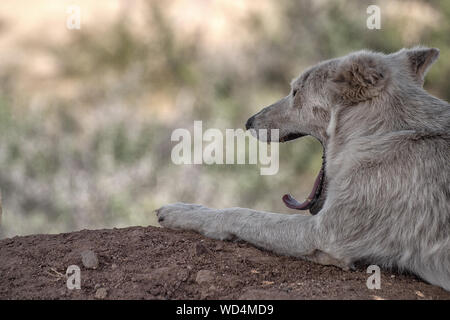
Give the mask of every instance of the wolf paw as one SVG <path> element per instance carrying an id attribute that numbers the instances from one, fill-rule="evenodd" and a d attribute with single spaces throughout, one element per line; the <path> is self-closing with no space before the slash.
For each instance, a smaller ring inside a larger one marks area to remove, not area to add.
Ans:
<path id="1" fill-rule="evenodd" d="M 175 203 L 173 204 L 166 205 L 156 210 L 155 211 L 158 218 L 158 222 L 165 227 L 176 227 L 181 224 L 186 217 L 190 214 L 195 214 L 195 212 L 199 211 L 206 207 L 200 205 L 181 203 Z"/>
<path id="2" fill-rule="evenodd" d="M 225 228 L 224 222 L 221 218 L 222 214 L 216 210 L 205 207 L 201 205 L 181 203 L 176 203 L 167 205 L 155 210 L 159 222 L 164 227 L 174 229 L 193 230 L 211 238 L 223 240 L 232 238 L 230 234 L 224 230 Z"/>

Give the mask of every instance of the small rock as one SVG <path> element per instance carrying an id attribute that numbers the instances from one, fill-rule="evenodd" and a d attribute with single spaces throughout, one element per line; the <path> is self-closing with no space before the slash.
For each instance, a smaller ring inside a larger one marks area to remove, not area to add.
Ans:
<path id="1" fill-rule="evenodd" d="M 196 277 L 196 282 L 200 285 L 209 283 L 213 281 L 215 277 L 215 273 L 213 271 L 207 270 L 199 270 Z"/>
<path id="2" fill-rule="evenodd" d="M 425 296 L 422 292 L 417 290 L 416 292 L 415 290 L 415 294 L 420 297 L 423 298 L 425 298 Z"/>
<path id="3" fill-rule="evenodd" d="M 111 266 L 112 271 L 113 270 L 117 269 L 117 266 L 114 262 Z"/>
<path id="4" fill-rule="evenodd" d="M 82 262 L 84 266 L 85 267 L 89 269 L 96 269 L 98 266 L 99 262 L 97 256 L 94 251 L 90 250 L 86 250 L 82 252 L 81 253 Z"/>
<path id="5" fill-rule="evenodd" d="M 95 294 L 95 298 L 98 299 L 105 299 L 107 296 L 108 292 L 106 288 L 101 288 L 97 289 L 97 290 Z"/>

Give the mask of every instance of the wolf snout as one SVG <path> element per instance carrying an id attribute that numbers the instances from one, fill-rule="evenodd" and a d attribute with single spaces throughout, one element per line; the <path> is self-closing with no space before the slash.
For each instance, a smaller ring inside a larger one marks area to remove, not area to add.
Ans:
<path id="1" fill-rule="evenodd" d="M 247 131 L 248 130 L 250 129 L 253 128 L 254 120 L 255 120 L 255 116 L 251 116 L 253 117 L 250 117 L 247 121 L 245 125 Z"/>

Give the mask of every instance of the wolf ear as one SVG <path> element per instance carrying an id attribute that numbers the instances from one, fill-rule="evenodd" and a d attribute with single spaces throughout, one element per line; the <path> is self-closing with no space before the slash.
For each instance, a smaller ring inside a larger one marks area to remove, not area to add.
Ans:
<path id="1" fill-rule="evenodd" d="M 408 60 L 408 64 L 414 78 L 418 83 L 422 85 L 424 81 L 425 76 L 432 64 L 436 61 L 439 56 L 440 51 L 436 48 L 413 48 L 415 49 L 406 50 L 406 55 Z"/>
<path id="2" fill-rule="evenodd" d="M 389 71 L 381 57 L 373 56 L 367 53 L 362 53 L 348 57 L 340 63 L 331 78 L 333 90 L 336 96 L 341 103 L 352 105 L 371 99 L 379 95 L 384 89 L 389 78 Z"/>

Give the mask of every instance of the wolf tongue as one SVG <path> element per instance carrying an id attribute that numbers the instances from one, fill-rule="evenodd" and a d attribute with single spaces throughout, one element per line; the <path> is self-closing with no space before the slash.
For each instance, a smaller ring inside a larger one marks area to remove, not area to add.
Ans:
<path id="1" fill-rule="evenodd" d="M 283 201 L 286 206 L 292 209 L 302 210 L 306 210 L 310 208 L 312 205 L 316 195 L 319 187 L 323 178 L 323 174 L 324 170 L 322 165 L 322 167 L 316 179 L 312 190 L 310 194 L 307 199 L 303 202 L 301 203 L 299 202 L 289 194 L 285 194 L 282 198 Z"/>

